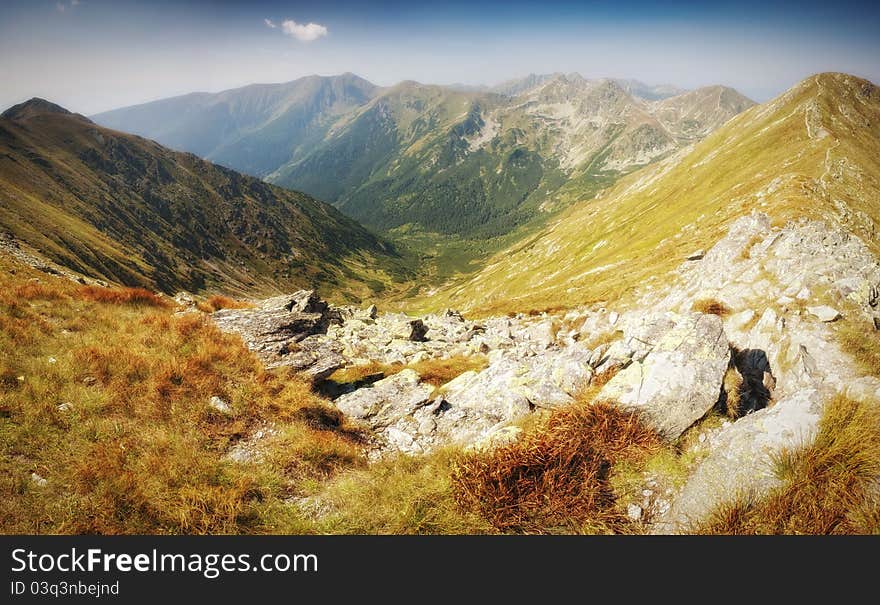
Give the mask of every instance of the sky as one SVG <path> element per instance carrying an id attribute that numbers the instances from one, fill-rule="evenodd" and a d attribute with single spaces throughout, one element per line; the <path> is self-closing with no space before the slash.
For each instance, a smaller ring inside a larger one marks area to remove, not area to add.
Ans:
<path id="1" fill-rule="evenodd" d="M 196 91 L 217 91 L 260 82 L 282 82 L 313 74 L 328 75 L 353 72 L 377 84 L 387 86 L 406 79 L 439 84 L 493 84 L 532 73 L 577 72 L 586 77 L 636 78 L 650 84 L 672 84 L 687 88 L 713 84 L 729 85 L 759 102 L 774 97 L 807 76 L 822 71 L 845 71 L 880 83 L 880 3 L 747 0 L 711 2 L 542 1 L 538 2 L 478 0 L 441 2 L 299 1 L 256 0 L 241 2 L 215 0 L 0 0 L 0 110 L 37 95 L 89 116 L 105 110 Z"/>

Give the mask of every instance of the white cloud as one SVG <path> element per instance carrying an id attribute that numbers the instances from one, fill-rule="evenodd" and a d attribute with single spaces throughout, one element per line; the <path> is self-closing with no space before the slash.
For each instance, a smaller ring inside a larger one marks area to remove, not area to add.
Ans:
<path id="1" fill-rule="evenodd" d="M 273 29 L 277 28 L 277 25 L 270 19 L 265 17 L 264 22 L 266 26 Z"/>
<path id="2" fill-rule="evenodd" d="M 303 42 L 310 42 L 327 35 L 329 30 L 323 25 L 313 23 L 303 24 L 299 24 L 292 20 L 284 20 L 281 25 L 284 33 L 294 37 Z"/>
<path id="3" fill-rule="evenodd" d="M 81 5 L 81 0 L 70 0 L 68 3 L 61 1 L 57 2 L 55 6 L 57 11 L 62 13 L 66 11 L 69 7 L 71 10 Z"/>

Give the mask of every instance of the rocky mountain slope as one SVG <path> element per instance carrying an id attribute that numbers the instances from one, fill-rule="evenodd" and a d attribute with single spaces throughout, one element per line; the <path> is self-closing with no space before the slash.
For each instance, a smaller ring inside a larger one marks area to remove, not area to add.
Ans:
<path id="1" fill-rule="evenodd" d="M 451 443 L 479 451 L 517 441 L 525 417 L 570 404 L 583 395 L 636 414 L 675 450 L 673 462 L 653 467 L 638 476 L 626 512 L 648 532 L 675 533 L 699 530 L 721 507 L 758 502 L 786 484 L 779 461 L 816 443 L 817 436 L 830 430 L 825 415 L 840 398 L 873 407 L 879 402 L 880 253 L 876 235 L 880 132 L 880 90 L 868 81 L 841 74 L 821 74 L 808 79 L 770 103 L 749 110 L 702 143 L 671 160 L 631 176 L 605 196 L 571 212 L 539 238 L 509 253 L 448 299 L 486 306 L 485 291 L 522 310 L 543 295 L 564 307 L 526 314 L 490 314 L 471 320 L 452 310 L 417 317 L 324 305 L 307 292 L 273 300 L 258 309 L 219 311 L 214 318 L 224 329 L 236 331 L 272 365 L 291 365 L 321 382 L 334 370 L 394 366 L 333 393 L 335 407 L 370 431 L 375 455 L 428 453 Z M 416 368 L 427 359 L 448 359 L 484 357 L 484 363 L 439 385 L 429 384 Z M 855 470 L 860 481 L 877 482 L 877 460 Z M 875 510 L 877 493 L 861 494 Z"/>
<path id="2" fill-rule="evenodd" d="M 721 125 L 752 102 L 729 89 L 705 89 L 653 103 L 633 98 L 612 80 L 586 80 L 577 74 L 534 77 L 501 89 L 505 94 L 461 91 L 406 82 L 380 94 L 363 108 L 336 124 L 312 153 L 302 159 L 285 164 L 268 177 L 273 182 L 303 190 L 332 202 L 352 217 L 382 229 L 392 229 L 413 223 L 424 230 L 477 237 L 501 235 L 549 210 L 563 206 L 574 181 L 579 192 L 598 189 L 623 174 L 673 152 L 683 144 Z"/>
<path id="3" fill-rule="evenodd" d="M 877 249 L 875 226 L 880 214 L 876 200 L 880 197 L 880 135 L 880 93 L 872 83 L 844 74 L 822 74 L 809 78 L 772 101 L 747 110 L 697 144 L 630 176 L 595 198 L 574 205 L 541 232 L 496 255 L 474 278 L 431 293 L 430 305 L 477 309 L 517 310 L 575 305 L 583 302 L 616 300 L 644 284 L 663 285 L 668 279 L 666 274 L 683 260 L 713 245 L 736 219 L 755 210 L 767 213 L 776 225 L 800 217 L 826 220 L 862 238 L 870 248 Z M 552 262 L 563 257 L 566 263 Z"/>
<path id="4" fill-rule="evenodd" d="M 163 291 L 217 289 L 252 293 L 273 292 L 309 284 L 331 294 L 362 296 L 376 291 L 404 272 L 402 261 L 392 247 L 331 207 L 302 194 L 284 190 L 209 163 L 190 154 L 173 152 L 151 141 L 107 129 L 48 102 L 35 99 L 7 110 L 0 119 L 0 228 L 59 263 L 94 277 L 125 284 L 145 286 Z"/>
<path id="5" fill-rule="evenodd" d="M 218 311 L 213 318 L 221 328 L 239 333 L 269 366 L 291 366 L 319 383 L 339 368 L 392 367 L 333 394 L 335 406 L 351 420 L 370 430 L 372 452 L 377 457 L 396 452 L 421 455 L 451 444 L 481 450 L 516 441 L 522 433 L 519 422 L 535 413 L 570 405 L 592 388 L 594 400 L 634 412 L 665 440 L 682 448 L 683 478 L 656 472 L 645 478 L 632 514 L 649 531 L 672 534 L 691 530 L 719 507 L 746 496 L 757 500 L 782 484 L 774 464 L 781 454 L 810 445 L 818 432 L 825 407 L 836 395 L 876 405 L 880 398 L 878 368 L 864 366 L 851 352 L 852 333 L 880 342 L 873 332 L 880 323 L 880 261 L 861 239 L 825 222 L 804 220 L 773 227 L 767 215 L 759 213 L 741 218 L 702 258 L 682 262 L 671 286 L 660 291 L 643 287 L 637 304 L 613 309 L 592 305 L 544 316 L 487 317 L 474 322 L 451 310 L 418 318 L 368 309 L 330 307 L 308 291 L 268 300 L 255 309 Z M 482 367 L 462 373 L 438 387 L 427 382 L 417 370 L 421 362 L 453 358 L 486 358 Z M 725 408 L 730 418 L 722 423 L 705 420 Z M 686 432 L 700 435 L 683 441 Z"/>

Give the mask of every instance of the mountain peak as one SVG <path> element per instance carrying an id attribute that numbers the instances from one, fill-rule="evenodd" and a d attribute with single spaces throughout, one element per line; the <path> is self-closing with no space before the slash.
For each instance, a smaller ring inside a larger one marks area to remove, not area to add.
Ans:
<path id="1" fill-rule="evenodd" d="M 35 97 L 29 100 L 11 107 L 1 114 L 0 117 L 13 120 L 29 118 L 39 114 L 52 113 L 70 115 L 74 115 L 70 111 L 56 104 L 41 98 Z"/>

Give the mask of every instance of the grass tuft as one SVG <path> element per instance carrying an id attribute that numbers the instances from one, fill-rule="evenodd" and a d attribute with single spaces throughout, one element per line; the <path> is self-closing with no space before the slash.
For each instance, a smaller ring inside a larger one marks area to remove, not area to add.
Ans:
<path id="1" fill-rule="evenodd" d="M 553 412 L 545 425 L 517 442 L 488 452 L 468 454 L 457 462 L 452 475 L 456 498 L 463 507 L 477 510 L 499 531 L 552 533 L 557 532 L 596 533 L 625 532 L 632 523 L 617 506 L 610 479 L 615 464 L 644 459 L 662 447 L 660 437 L 640 423 L 636 415 L 620 411 L 607 403 L 590 405 L 574 405 Z"/>
<path id="2" fill-rule="evenodd" d="M 214 295 L 203 301 L 196 304 L 197 308 L 203 312 L 208 313 L 212 313 L 224 309 L 244 309 L 253 308 L 254 304 L 244 301 L 239 301 L 223 295 Z"/>
<path id="3" fill-rule="evenodd" d="M 714 299 L 699 299 L 694 302 L 692 306 L 692 310 L 700 313 L 718 315 L 716 316 L 725 317 L 731 314 L 732 310 L 722 302 Z"/>
<path id="4" fill-rule="evenodd" d="M 169 302 L 160 296 L 143 288 L 118 287 L 114 288 L 95 286 L 85 286 L 80 289 L 78 294 L 83 300 L 120 305 L 139 305 L 166 308 L 170 306 Z"/>

